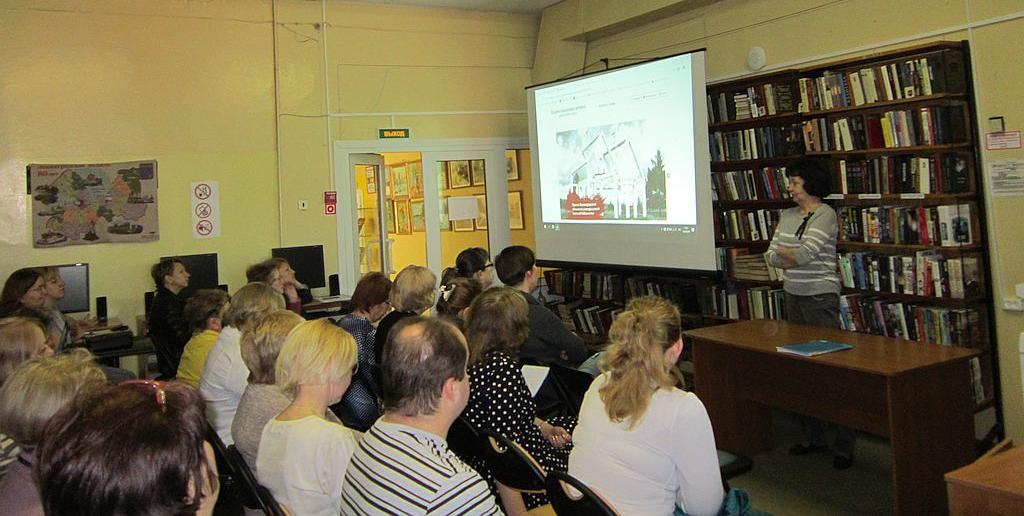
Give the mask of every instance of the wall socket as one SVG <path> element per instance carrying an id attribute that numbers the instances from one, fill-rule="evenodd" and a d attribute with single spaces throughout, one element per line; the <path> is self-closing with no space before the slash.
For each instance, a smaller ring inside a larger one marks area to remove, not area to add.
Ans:
<path id="1" fill-rule="evenodd" d="M 308 209 L 308 201 L 306 200 L 299 200 L 298 203 L 298 209 L 302 211 L 304 211 Z"/>

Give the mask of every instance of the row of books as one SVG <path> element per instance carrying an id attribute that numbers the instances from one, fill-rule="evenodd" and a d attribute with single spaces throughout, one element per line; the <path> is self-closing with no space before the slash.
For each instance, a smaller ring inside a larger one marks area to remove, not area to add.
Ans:
<path id="1" fill-rule="evenodd" d="M 969 203 L 956 205 L 924 206 L 879 206 L 863 207 L 849 206 L 841 207 L 836 211 L 839 218 L 839 232 L 838 237 L 839 241 L 909 245 L 927 245 L 949 247 L 969 245 L 974 243 L 973 226 L 973 208 Z"/>
<path id="2" fill-rule="evenodd" d="M 696 287 L 692 284 L 668 281 L 663 278 L 640 276 L 625 276 L 615 273 L 579 270 L 548 270 L 543 273 L 549 294 L 560 296 L 568 300 L 581 300 L 593 302 L 607 302 L 622 306 L 631 298 L 647 295 L 656 295 L 673 301 L 682 312 L 697 313 L 699 309 L 696 299 Z"/>
<path id="3" fill-rule="evenodd" d="M 796 124 L 791 125 L 758 127 L 734 131 L 716 131 L 711 133 L 710 144 L 711 157 L 713 162 L 756 159 L 789 156 L 800 154 L 800 126 Z"/>
<path id="4" fill-rule="evenodd" d="M 794 112 L 792 85 L 784 83 L 766 83 L 758 85 L 750 86 L 745 89 L 729 92 L 721 92 L 715 97 L 708 95 L 707 100 L 709 123 L 716 123 L 748 119 Z"/>
<path id="5" fill-rule="evenodd" d="M 902 110 L 895 110 L 872 114 L 851 116 L 832 119 L 819 118 L 803 121 L 802 128 L 804 145 L 807 152 L 849 151 L 871 149 L 897 148 L 958 143 L 966 140 L 964 110 L 962 105 L 941 105 Z"/>
<path id="6" fill-rule="evenodd" d="M 788 180 L 785 167 L 764 167 L 756 170 L 742 170 L 721 172 L 712 174 L 712 181 L 713 199 L 729 201 L 746 200 L 774 200 L 789 199 L 787 188 Z"/>
<path id="7" fill-rule="evenodd" d="M 836 165 L 834 186 L 834 191 L 843 194 L 853 194 L 876 193 L 882 194 L 911 193 L 929 194 L 934 193 L 956 193 L 967 192 L 969 188 L 968 165 L 964 156 L 953 154 L 936 155 L 929 157 L 901 155 L 897 156 L 881 156 L 868 159 L 837 160 Z"/>
<path id="8" fill-rule="evenodd" d="M 970 346 L 977 343 L 982 332 L 979 314 L 976 310 L 957 308 L 946 308 L 891 301 L 883 298 L 859 294 L 840 295 L 840 321 L 843 329 L 948 346 Z"/>
<path id="9" fill-rule="evenodd" d="M 980 262 L 978 256 L 948 257 L 933 251 L 920 251 L 912 255 L 892 255 L 864 252 L 840 253 L 837 258 L 843 287 L 879 292 L 960 299 L 972 296 L 981 292 Z"/>
<path id="10" fill-rule="evenodd" d="M 959 93 L 964 91 L 966 79 L 962 53 L 958 51 L 945 50 L 920 58 L 908 59 L 856 69 L 835 72 L 826 71 L 819 77 L 798 79 L 800 100 L 797 111 L 804 112 L 858 106 L 880 102 L 914 98 L 919 96 L 943 93 Z"/>
<path id="11" fill-rule="evenodd" d="M 718 211 L 715 221 L 715 227 L 717 239 L 751 240 L 755 241 L 766 240 L 771 240 L 779 220 L 781 209 L 760 209 L 754 210 L 737 209 L 733 210 Z"/>
<path id="12" fill-rule="evenodd" d="M 556 307 L 559 317 L 568 324 L 578 333 L 589 334 L 599 336 L 607 336 L 615 317 L 624 310 L 621 306 L 614 306 L 590 304 L 582 300 L 558 303 Z"/>
<path id="13" fill-rule="evenodd" d="M 700 289 L 702 314 L 732 319 L 771 319 L 786 320 L 785 303 L 785 294 L 782 289 L 765 286 L 746 288 L 734 288 L 713 285 Z"/>

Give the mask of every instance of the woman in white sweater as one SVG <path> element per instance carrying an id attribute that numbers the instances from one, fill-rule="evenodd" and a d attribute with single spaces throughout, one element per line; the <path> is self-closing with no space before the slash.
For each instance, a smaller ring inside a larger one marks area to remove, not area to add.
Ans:
<path id="1" fill-rule="evenodd" d="M 724 493 L 712 428 L 705 407 L 695 395 L 676 388 L 676 381 L 671 372 L 682 350 L 680 314 L 676 307 L 662 298 L 648 296 L 632 300 L 610 329 L 611 344 L 602 359 L 602 374 L 597 377 L 586 394 L 572 438 L 575 445 L 569 457 L 569 472 L 605 498 L 623 515 L 670 515 L 678 508 L 690 516 L 717 514 L 723 502 Z"/>

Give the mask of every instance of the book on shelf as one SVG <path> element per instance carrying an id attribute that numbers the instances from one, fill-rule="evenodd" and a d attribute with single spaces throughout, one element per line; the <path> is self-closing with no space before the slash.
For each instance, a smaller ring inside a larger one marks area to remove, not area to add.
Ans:
<path id="1" fill-rule="evenodd" d="M 948 258 L 940 253 L 931 251 L 920 251 L 912 255 L 863 252 L 846 252 L 836 255 L 843 287 L 874 292 L 960 299 L 978 294 L 981 281 L 978 256 Z"/>
<path id="2" fill-rule="evenodd" d="M 846 350 L 853 349 L 853 345 L 827 340 L 815 340 L 804 343 L 794 344 L 776 347 L 777 352 L 793 354 L 805 357 L 811 357 Z"/>
<path id="3" fill-rule="evenodd" d="M 830 118 L 819 117 L 804 121 L 800 126 L 805 152 L 853 151 L 875 149 L 887 149 L 961 143 L 967 141 L 965 113 L 962 104 L 951 103 L 950 105 L 939 105 L 908 109 L 899 109 L 878 113 Z"/>
<path id="4" fill-rule="evenodd" d="M 799 125 L 795 124 L 775 126 L 764 126 L 731 131 L 714 131 L 710 136 L 710 147 L 712 162 L 718 162 L 759 159 L 790 156 L 800 153 L 800 140 Z"/>
<path id="5" fill-rule="evenodd" d="M 767 82 L 762 84 L 749 86 L 745 88 L 728 92 L 720 92 L 715 95 L 708 94 L 709 123 L 717 123 L 741 120 L 794 112 L 792 85 L 782 82 Z"/>
<path id="6" fill-rule="evenodd" d="M 769 319 L 782 320 L 786 319 L 785 306 L 785 292 L 780 288 L 765 286 L 748 288 L 732 286 L 708 285 L 699 290 L 701 314 L 712 316 L 733 319 Z"/>
<path id="7" fill-rule="evenodd" d="M 779 200 L 788 199 L 786 167 L 763 167 L 758 169 L 729 171 L 721 172 L 712 174 L 712 183 L 713 199 L 727 201 L 766 200 Z"/>
<path id="8" fill-rule="evenodd" d="M 977 344 L 981 330 L 979 311 L 965 308 L 945 308 L 913 303 L 906 303 L 864 294 L 848 294 L 840 296 L 840 321 L 843 329 L 948 346 L 971 346 Z"/>
<path id="9" fill-rule="evenodd" d="M 762 241 L 770 241 L 778 224 L 781 209 L 759 209 L 755 210 L 737 209 L 719 211 L 715 221 L 715 229 L 719 239 Z"/>
<path id="10" fill-rule="evenodd" d="M 838 223 L 838 241 L 843 242 L 859 242 L 872 244 L 925 245 L 948 247 L 956 247 L 974 244 L 972 205 L 966 203 L 957 205 L 925 206 L 910 206 L 892 205 L 861 207 L 857 206 L 842 206 L 837 209 Z"/>
<path id="11" fill-rule="evenodd" d="M 865 159 L 840 159 L 835 161 L 834 187 L 838 194 L 864 194 L 868 193 L 891 194 L 914 193 L 928 194 L 937 193 L 963 193 L 969 190 L 969 173 L 966 158 L 961 155 L 949 153 L 934 155 L 930 157 L 901 155 L 895 156 L 881 156 Z"/>

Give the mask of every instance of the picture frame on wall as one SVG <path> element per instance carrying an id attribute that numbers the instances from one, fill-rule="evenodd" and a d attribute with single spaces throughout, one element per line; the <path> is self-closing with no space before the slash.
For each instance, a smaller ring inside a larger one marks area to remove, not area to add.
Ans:
<path id="1" fill-rule="evenodd" d="M 477 186 L 481 186 L 485 185 L 486 176 L 485 169 L 485 164 L 484 160 L 471 160 L 471 175 L 472 185 Z"/>
<path id="2" fill-rule="evenodd" d="M 508 194 L 508 207 L 510 227 L 511 230 L 524 230 L 525 226 L 524 215 L 522 203 L 522 191 L 510 191 Z"/>
<path id="3" fill-rule="evenodd" d="M 392 174 L 390 167 L 385 166 L 383 169 L 384 176 L 383 181 L 384 186 L 385 184 L 385 196 L 389 199 L 393 198 L 393 189 L 391 180 Z"/>
<path id="4" fill-rule="evenodd" d="M 473 196 L 475 197 L 477 202 L 477 208 L 478 214 L 474 221 L 475 228 L 479 230 L 486 230 L 488 226 L 486 203 L 486 194 L 478 194 Z"/>
<path id="5" fill-rule="evenodd" d="M 448 176 L 447 167 L 447 162 L 437 162 L 437 175 L 438 191 L 439 193 L 449 188 L 447 176 Z"/>
<path id="6" fill-rule="evenodd" d="M 387 200 L 387 205 L 385 211 L 386 218 L 385 223 L 387 233 L 392 234 L 397 234 L 395 220 L 396 222 L 395 205 L 395 201 L 391 200 Z"/>
<path id="7" fill-rule="evenodd" d="M 451 189 L 463 188 L 472 186 L 470 164 L 468 160 L 460 160 L 456 161 L 451 161 L 447 162 L 448 172 L 448 182 Z"/>
<path id="8" fill-rule="evenodd" d="M 411 208 L 409 200 L 395 201 L 395 221 L 397 229 L 397 234 L 402 235 L 411 235 L 412 233 Z"/>
<path id="9" fill-rule="evenodd" d="M 474 231 L 474 219 L 461 219 L 451 221 L 452 223 L 453 231 L 458 232 L 470 232 Z"/>
<path id="10" fill-rule="evenodd" d="M 411 201 L 410 210 L 411 208 L 411 220 L 412 232 L 425 232 L 425 209 L 424 202 L 421 200 Z"/>
<path id="11" fill-rule="evenodd" d="M 439 205 L 439 215 L 440 231 L 451 231 L 451 223 L 449 219 L 448 197 L 441 197 Z"/>
<path id="12" fill-rule="evenodd" d="M 377 189 L 376 180 L 376 176 L 375 167 L 370 166 L 365 169 L 366 185 L 366 192 L 372 194 L 376 193 Z"/>
<path id="13" fill-rule="evenodd" d="M 407 163 L 407 170 L 409 181 L 409 197 L 412 199 L 422 199 L 424 192 L 424 180 L 422 170 L 422 163 L 419 161 Z"/>
<path id="14" fill-rule="evenodd" d="M 505 151 L 506 159 L 506 176 L 508 181 L 512 181 L 521 179 L 518 166 L 517 153 L 516 149 L 510 149 Z"/>
<path id="15" fill-rule="evenodd" d="M 393 185 L 393 192 L 395 197 L 409 197 L 409 180 L 406 168 L 404 164 L 402 165 L 397 165 L 392 167 L 391 173 Z"/>

